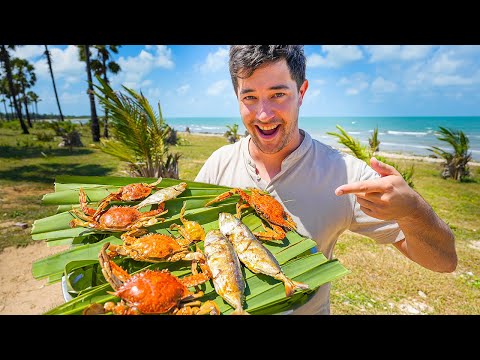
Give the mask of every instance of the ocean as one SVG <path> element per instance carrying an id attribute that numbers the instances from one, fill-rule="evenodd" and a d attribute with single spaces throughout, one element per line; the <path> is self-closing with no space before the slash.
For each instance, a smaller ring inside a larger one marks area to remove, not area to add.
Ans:
<path id="1" fill-rule="evenodd" d="M 380 151 L 401 153 L 415 155 L 426 156 L 434 154 L 427 149 L 434 145 L 449 152 L 453 149 L 446 143 L 437 139 L 436 133 L 440 126 L 455 130 L 462 130 L 468 138 L 473 160 L 480 161 L 480 117 L 304 117 L 300 116 L 299 127 L 310 133 L 313 138 L 332 146 L 338 147 L 338 139 L 326 132 L 338 132 L 336 125 L 340 126 L 364 145 L 368 145 L 368 139 L 376 126 L 378 130 L 378 138 L 380 142 Z M 165 117 L 166 122 L 177 131 L 185 131 L 187 126 L 192 133 L 206 133 L 223 134 L 227 129 L 227 125 L 239 124 L 239 134 L 244 134 L 245 130 L 240 117 Z"/>

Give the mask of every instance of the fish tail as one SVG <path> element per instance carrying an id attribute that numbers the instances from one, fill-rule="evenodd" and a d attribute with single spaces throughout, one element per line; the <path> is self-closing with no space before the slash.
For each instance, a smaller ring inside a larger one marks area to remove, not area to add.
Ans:
<path id="1" fill-rule="evenodd" d="M 236 309 L 230 314 L 233 315 L 251 315 L 248 312 L 243 309 L 243 308 L 240 307 Z"/>
<path id="2" fill-rule="evenodd" d="M 301 290 L 308 289 L 310 285 L 301 282 L 295 281 L 285 277 L 284 281 L 285 285 L 286 297 L 289 297 L 294 294 L 295 290 L 297 289 Z"/>

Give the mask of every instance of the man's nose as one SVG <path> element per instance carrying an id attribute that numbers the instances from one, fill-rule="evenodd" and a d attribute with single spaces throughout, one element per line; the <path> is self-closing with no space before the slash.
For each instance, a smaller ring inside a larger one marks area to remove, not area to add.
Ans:
<path id="1" fill-rule="evenodd" d="M 273 109 L 271 105 L 268 101 L 263 101 L 259 103 L 259 107 L 257 113 L 257 119 L 264 122 L 268 121 L 274 117 L 274 114 Z"/>

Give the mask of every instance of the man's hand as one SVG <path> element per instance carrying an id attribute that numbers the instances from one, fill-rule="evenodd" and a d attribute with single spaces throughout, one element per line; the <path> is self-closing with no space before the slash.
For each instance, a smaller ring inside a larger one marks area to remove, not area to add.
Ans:
<path id="1" fill-rule="evenodd" d="M 366 180 L 343 185 L 339 187 L 334 191 L 337 196 L 354 193 L 362 211 L 368 215 L 383 220 L 397 220 L 407 216 L 415 216 L 415 212 L 419 204 L 419 196 L 405 181 L 401 175 L 395 168 L 372 157 L 370 161 L 371 166 L 382 178 Z"/>

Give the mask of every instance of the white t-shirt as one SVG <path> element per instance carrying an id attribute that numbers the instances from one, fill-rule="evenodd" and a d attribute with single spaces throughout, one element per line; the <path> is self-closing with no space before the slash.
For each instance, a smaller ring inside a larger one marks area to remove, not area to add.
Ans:
<path id="1" fill-rule="evenodd" d="M 377 173 L 363 161 L 337 150 L 314 139 L 305 131 L 299 130 L 305 135 L 301 145 L 282 162 L 281 171 L 268 183 L 256 174 L 256 166 L 248 150 L 250 135 L 233 144 L 226 145 L 215 151 L 207 160 L 196 177 L 195 181 L 240 188 L 256 187 L 267 191 L 279 201 L 280 201 L 296 223 L 298 233 L 316 241 L 318 251 L 322 252 L 328 259 L 332 258 L 333 249 L 340 235 L 347 230 L 370 237 L 380 244 L 392 243 L 402 239 L 404 235 L 396 222 L 380 220 L 367 215 L 361 210 L 354 194 L 336 196 L 334 192 L 338 186 L 349 183 L 379 177 Z M 294 310 L 291 314 L 330 314 L 329 294 L 330 290 L 330 283 L 321 286 L 308 302 Z"/>

